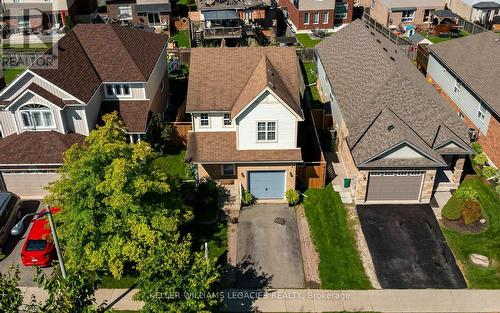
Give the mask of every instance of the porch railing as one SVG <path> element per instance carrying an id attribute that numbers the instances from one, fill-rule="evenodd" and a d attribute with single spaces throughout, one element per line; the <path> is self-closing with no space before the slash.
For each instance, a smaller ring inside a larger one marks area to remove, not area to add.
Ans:
<path id="1" fill-rule="evenodd" d="M 204 28 L 204 38 L 207 39 L 211 39 L 232 38 L 240 38 L 242 35 L 242 29 L 241 25 L 236 27 L 216 27 Z"/>

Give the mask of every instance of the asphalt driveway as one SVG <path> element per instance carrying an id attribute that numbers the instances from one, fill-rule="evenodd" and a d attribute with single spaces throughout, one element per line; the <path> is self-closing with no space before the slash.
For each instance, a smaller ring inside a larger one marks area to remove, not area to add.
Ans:
<path id="1" fill-rule="evenodd" d="M 456 264 L 455 259 L 446 243 L 437 221 L 429 205 L 360 205 L 357 209 L 363 231 L 372 257 L 376 272 L 382 288 L 404 289 L 409 288 L 467 288 L 466 284 L 462 274 Z"/>
<path id="2" fill-rule="evenodd" d="M 21 253 L 22 247 L 31 227 L 31 217 L 25 223 L 24 232 L 17 236 L 10 236 L 4 248 L 3 254 L 7 256 L 0 261 L 0 272 L 6 274 L 11 266 L 18 266 L 20 271 L 20 277 L 19 286 L 24 287 L 38 286 L 33 281 L 35 270 L 33 267 L 26 267 L 21 264 Z M 37 200 L 29 200 L 24 202 L 23 200 L 21 210 L 23 216 L 27 214 L 36 212 L 42 209 L 46 205 L 42 202 Z M 44 268 L 41 270 L 49 275 L 52 271 L 52 267 Z"/>
<path id="3" fill-rule="evenodd" d="M 296 219 L 294 209 L 285 204 L 257 204 L 242 210 L 237 228 L 237 256 L 238 264 L 236 270 L 237 288 L 260 288 L 264 287 L 283 288 L 305 288 L 303 266 Z"/>

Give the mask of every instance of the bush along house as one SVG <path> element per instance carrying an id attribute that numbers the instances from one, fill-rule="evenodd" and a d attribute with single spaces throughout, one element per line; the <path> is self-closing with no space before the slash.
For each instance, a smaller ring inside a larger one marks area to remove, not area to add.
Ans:
<path id="1" fill-rule="evenodd" d="M 472 139 L 478 141 L 482 146 L 486 155 L 488 156 L 490 165 L 500 166 L 500 86 L 499 82 L 500 74 L 499 68 L 500 62 L 500 37 L 492 32 L 484 32 L 429 47 L 429 59 L 427 67 L 427 74 L 429 81 L 435 85 L 448 104 L 469 127 L 469 133 Z"/>
<path id="2" fill-rule="evenodd" d="M 296 54 L 294 48 L 264 47 L 246 48 L 198 48 L 192 49 L 186 111 L 192 116 L 192 130 L 188 136 L 186 159 L 196 165 L 198 178 L 210 177 L 234 188 L 241 193 L 243 189 L 249 191 L 260 201 L 272 201 L 285 202 L 285 191 L 291 189 L 295 189 L 296 175 L 296 164 L 302 163 L 302 155 L 297 143 L 298 123 L 303 121 L 303 113 L 300 105 L 299 82 Z M 215 74 L 224 79 L 213 79 Z"/>
<path id="3" fill-rule="evenodd" d="M 23 197 L 39 198 L 45 195 L 44 187 L 58 177 L 57 170 L 62 164 L 63 154 L 72 144 L 81 142 L 94 129 L 102 114 L 117 111 L 125 124 L 128 140 L 133 143 L 146 133 L 152 115 L 163 112 L 167 102 L 168 88 L 166 55 L 167 37 L 135 29 L 106 24 L 78 24 L 45 54 L 57 52 L 57 65 L 53 67 L 37 67 L 31 66 L 0 92 L 0 170 L 7 189 Z"/>
<path id="4" fill-rule="evenodd" d="M 442 99 L 420 73 L 405 56 L 398 53 L 394 44 L 363 24 L 362 20 L 356 20 L 326 39 L 316 47 L 317 51 L 315 59 L 318 69 L 318 84 L 322 99 L 330 103 L 336 132 L 336 147 L 340 160 L 353 183 L 350 187 L 356 203 L 429 203 L 434 190 L 447 190 L 457 187 L 461 179 L 465 158 L 472 153 L 466 126 L 455 113 L 444 104 Z"/>

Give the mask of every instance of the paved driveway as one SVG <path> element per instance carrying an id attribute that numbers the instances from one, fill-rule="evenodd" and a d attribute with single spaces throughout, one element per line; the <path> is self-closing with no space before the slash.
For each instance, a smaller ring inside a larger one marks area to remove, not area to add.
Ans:
<path id="1" fill-rule="evenodd" d="M 445 240 L 430 206 L 426 205 L 364 205 L 356 207 L 360 218 L 362 229 L 372 256 L 376 272 L 382 288 L 467 288 L 466 283 Z"/>
<path id="2" fill-rule="evenodd" d="M 19 286 L 23 287 L 38 286 L 33 281 L 35 270 L 33 267 L 26 267 L 21 264 L 21 250 L 27 235 L 28 234 L 32 224 L 30 223 L 31 219 L 30 219 L 25 222 L 25 228 L 23 233 L 17 236 L 10 236 L 5 247 L 3 253 L 7 256 L 2 260 L 0 262 L 0 272 L 6 274 L 11 265 L 18 265 L 20 270 L 20 277 Z M 28 201 L 23 201 L 21 210 L 23 215 L 36 212 L 42 209 L 45 205 L 41 201 L 33 200 L 26 200 Z M 51 267 L 42 269 L 47 274 L 51 273 L 52 269 Z"/>
<path id="3" fill-rule="evenodd" d="M 237 255 L 238 265 L 236 271 L 237 284 L 239 288 L 260 288 L 264 287 L 283 288 L 304 288 L 304 274 L 296 220 L 294 209 L 289 207 L 285 204 L 257 204 L 250 208 L 242 209 L 237 229 Z M 284 221 L 284 224 L 276 223 Z"/>

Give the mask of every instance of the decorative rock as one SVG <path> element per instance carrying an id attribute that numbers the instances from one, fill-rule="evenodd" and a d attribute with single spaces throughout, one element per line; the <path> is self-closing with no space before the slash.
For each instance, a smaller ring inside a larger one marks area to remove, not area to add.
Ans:
<path id="1" fill-rule="evenodd" d="M 483 255 L 477 254 L 471 254 L 470 257 L 471 262 L 476 265 L 479 266 L 484 267 L 488 267 L 490 263 L 488 257 Z"/>
<path id="2" fill-rule="evenodd" d="M 485 224 L 486 223 L 486 219 L 482 218 L 478 221 L 482 224 Z"/>

